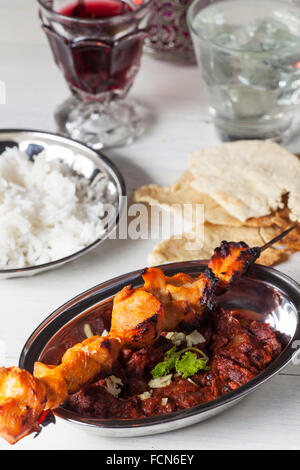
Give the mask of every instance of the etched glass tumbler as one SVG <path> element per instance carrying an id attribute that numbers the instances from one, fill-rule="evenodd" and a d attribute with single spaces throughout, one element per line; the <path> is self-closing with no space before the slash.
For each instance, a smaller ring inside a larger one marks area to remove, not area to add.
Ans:
<path id="1" fill-rule="evenodd" d="M 194 0 L 188 11 L 188 23 L 191 33 L 197 58 L 208 93 L 209 109 L 219 134 L 223 140 L 249 139 L 271 139 L 278 142 L 287 142 L 292 134 L 294 118 L 299 109 L 300 97 L 300 5 L 286 0 L 228 0 L 216 1 L 203 8 L 203 0 Z"/>

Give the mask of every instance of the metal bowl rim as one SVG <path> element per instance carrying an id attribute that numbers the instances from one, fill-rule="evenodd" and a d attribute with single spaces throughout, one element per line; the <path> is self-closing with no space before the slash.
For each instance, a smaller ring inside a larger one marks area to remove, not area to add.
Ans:
<path id="1" fill-rule="evenodd" d="M 57 416 L 67 421 L 92 428 L 113 429 L 140 429 L 150 427 L 155 428 L 162 424 L 169 423 L 207 412 L 240 399 L 257 388 L 280 371 L 284 367 L 289 363 L 296 351 L 292 346 L 293 341 L 300 340 L 300 285 L 295 281 L 285 274 L 275 269 L 257 264 L 249 269 L 249 273 L 255 274 L 257 270 L 266 276 L 265 281 L 271 275 L 280 280 L 287 286 L 291 287 L 293 291 L 294 297 L 291 301 L 294 305 L 297 311 L 297 325 L 294 334 L 289 343 L 279 357 L 269 366 L 256 377 L 246 384 L 227 394 L 206 403 L 172 413 L 164 415 L 146 418 L 141 418 L 133 420 L 123 419 L 106 419 L 85 417 L 64 408 L 59 408 L 54 412 Z M 101 290 L 108 288 L 115 289 L 122 283 L 131 283 L 140 279 L 143 269 L 139 269 L 111 279 L 95 286 L 74 297 L 57 309 L 51 314 L 39 325 L 26 342 L 21 353 L 19 361 L 19 367 L 23 368 L 33 343 L 47 326 L 70 308 L 77 304 L 84 299 L 96 294 Z M 198 266 L 200 269 L 207 265 L 208 260 L 199 260 L 197 261 L 178 262 L 157 266 L 165 270 L 181 269 Z M 82 312 L 76 312 L 72 318 L 84 313 L 84 309 Z M 61 329 L 59 328 L 54 335 Z"/>
<path id="2" fill-rule="evenodd" d="M 104 235 L 86 247 L 65 257 L 46 263 L 20 268 L 0 269 L 0 275 L 2 274 L 7 275 L 16 273 L 20 274 L 33 272 L 50 268 L 60 265 L 73 260 L 77 258 L 96 247 L 109 237 L 109 236 L 118 225 L 124 211 L 125 206 L 123 197 L 126 197 L 127 193 L 126 186 L 124 178 L 119 169 L 102 151 L 97 151 L 82 143 L 74 139 L 50 132 L 46 131 L 27 129 L 4 129 L 0 128 L 0 138 L 2 134 L 19 133 L 33 133 L 41 135 L 55 137 L 59 140 L 68 142 L 74 144 L 80 148 L 81 147 L 93 153 L 100 160 L 104 162 L 107 167 L 111 170 L 120 186 L 122 198 L 118 205 L 118 213 L 116 219 L 116 223 L 111 225 Z"/>

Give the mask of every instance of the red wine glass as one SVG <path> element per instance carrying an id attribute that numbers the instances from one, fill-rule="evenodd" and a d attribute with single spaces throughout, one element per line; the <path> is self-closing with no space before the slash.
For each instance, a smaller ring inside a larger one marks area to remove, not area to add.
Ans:
<path id="1" fill-rule="evenodd" d="M 56 63 L 63 73 L 72 94 L 56 111 L 55 117 L 59 132 L 86 143 L 97 149 L 130 143 L 144 130 L 143 118 L 140 106 L 125 97 L 133 83 L 140 66 L 143 44 L 151 22 L 152 12 L 152 0 L 38 0 L 40 7 L 39 12 L 43 29 L 49 41 Z"/>

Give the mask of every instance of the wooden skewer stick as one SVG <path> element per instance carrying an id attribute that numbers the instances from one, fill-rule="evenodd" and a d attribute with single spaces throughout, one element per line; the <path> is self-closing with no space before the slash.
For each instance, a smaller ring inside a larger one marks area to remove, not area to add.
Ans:
<path id="1" fill-rule="evenodd" d="M 289 233 L 294 229 L 296 228 L 296 225 L 293 225 L 286 230 L 280 234 L 264 245 L 260 248 L 261 252 L 265 250 L 274 244 L 282 239 Z"/>

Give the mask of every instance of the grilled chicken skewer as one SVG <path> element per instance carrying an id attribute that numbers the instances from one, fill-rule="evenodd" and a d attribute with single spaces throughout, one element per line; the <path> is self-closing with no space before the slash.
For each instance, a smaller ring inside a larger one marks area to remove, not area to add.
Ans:
<path id="1" fill-rule="evenodd" d="M 8 368 L 0 368 L 0 436 L 12 444 L 40 428 L 40 418 L 44 411 L 55 409 L 67 399 L 68 395 L 80 390 L 83 386 L 98 378 L 107 376 L 112 371 L 113 365 L 120 353 L 121 349 L 127 347 L 139 349 L 153 343 L 163 331 L 173 331 L 177 328 L 184 327 L 197 328 L 199 319 L 205 308 L 212 306 L 217 285 L 226 288 L 245 273 L 250 265 L 254 263 L 264 247 L 249 248 L 245 243 L 223 242 L 215 251 L 206 270 L 195 279 L 186 274 L 180 273 L 168 278 L 159 268 L 148 268 L 143 274 L 144 286 L 139 288 L 125 287 L 115 296 L 112 314 L 111 329 L 106 337 L 93 336 L 67 350 L 58 366 L 46 365 L 37 361 L 33 375 L 16 367 Z"/>
<path id="2" fill-rule="evenodd" d="M 39 362 L 35 364 L 33 376 L 28 372 L 17 368 L 0 368 L 0 435 L 9 442 L 13 444 L 28 434 L 39 430 L 39 418 L 44 410 L 55 409 L 66 400 L 68 395 L 79 390 L 85 385 L 97 378 L 108 376 L 123 347 L 141 348 L 150 344 L 158 338 L 162 331 L 172 330 L 182 322 L 197 327 L 199 317 L 212 297 L 216 283 L 216 279 L 209 269 L 195 280 L 184 274 L 179 274 L 167 279 L 159 268 L 150 268 L 144 272 L 145 287 L 134 289 L 128 285 L 115 296 L 112 315 L 111 330 L 106 337 L 95 336 L 75 345 L 66 351 L 59 366 L 46 365 Z M 150 291 L 153 283 L 156 296 Z"/>

